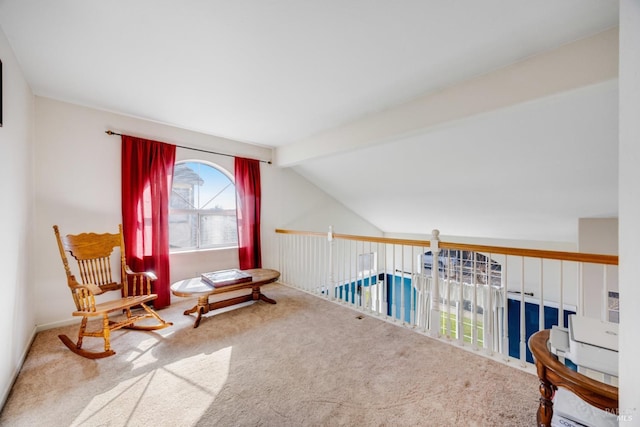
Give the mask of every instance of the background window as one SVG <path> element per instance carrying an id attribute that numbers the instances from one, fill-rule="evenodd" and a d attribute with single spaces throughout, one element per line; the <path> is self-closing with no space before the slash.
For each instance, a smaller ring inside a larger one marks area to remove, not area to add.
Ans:
<path id="1" fill-rule="evenodd" d="M 170 250 L 174 251 L 237 246 L 238 240 L 237 230 L 235 185 L 229 177 L 219 169 L 207 163 L 194 161 L 175 163 L 169 215 Z"/>

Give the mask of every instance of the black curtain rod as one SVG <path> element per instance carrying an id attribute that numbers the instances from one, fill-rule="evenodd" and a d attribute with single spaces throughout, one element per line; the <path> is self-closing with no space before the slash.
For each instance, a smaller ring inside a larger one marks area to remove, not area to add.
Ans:
<path id="1" fill-rule="evenodd" d="M 229 154 L 211 151 L 179 145 L 176 145 L 176 147 L 196 151 L 212 154 L 220 155 L 230 157 L 237 157 L 237 156 Z M 110 130 L 108 130 L 104 132 L 110 136 L 113 135 L 122 136 L 122 134 L 114 132 Z M 269 164 L 272 164 L 272 161 L 260 160 L 258 161 Z"/>

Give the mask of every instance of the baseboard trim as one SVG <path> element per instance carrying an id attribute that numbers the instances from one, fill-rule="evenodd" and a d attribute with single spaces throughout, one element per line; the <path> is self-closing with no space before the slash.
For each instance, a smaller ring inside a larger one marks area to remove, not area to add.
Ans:
<path id="1" fill-rule="evenodd" d="M 51 329 L 59 327 L 67 326 L 75 324 L 79 324 L 79 318 L 75 317 L 77 318 L 72 318 L 65 320 L 48 323 L 39 325 L 36 326 L 36 332 L 40 332 Z"/>
<path id="2" fill-rule="evenodd" d="M 38 331 L 38 327 L 34 327 L 29 338 L 25 347 L 19 359 L 19 363 L 17 365 L 14 369 L 11 376 L 11 380 L 3 391 L 2 396 L 0 402 L 0 410 L 3 408 L 9 396 L 17 378 L 21 370 Z"/>

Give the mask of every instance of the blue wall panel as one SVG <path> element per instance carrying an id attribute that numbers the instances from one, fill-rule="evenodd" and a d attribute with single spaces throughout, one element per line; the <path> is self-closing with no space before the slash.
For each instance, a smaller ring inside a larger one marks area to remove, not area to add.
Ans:
<path id="1" fill-rule="evenodd" d="M 520 357 L 519 339 L 520 333 L 520 300 L 508 299 L 508 326 L 509 348 L 509 356 L 516 358 Z M 539 330 L 539 304 L 525 302 L 525 323 L 526 341 L 527 343 L 530 336 Z M 545 329 L 549 329 L 554 325 L 558 325 L 558 308 L 545 306 L 544 311 L 544 325 Z M 568 316 L 575 313 L 572 311 L 564 310 L 564 326 L 568 325 Z M 526 352 L 526 360 L 533 364 L 533 359 L 527 344 Z"/>
<path id="2" fill-rule="evenodd" d="M 387 315 L 391 316 L 400 320 L 402 316 L 401 308 L 404 304 L 404 322 L 410 322 L 411 320 L 412 300 L 413 302 L 413 308 L 415 308 L 416 292 L 413 288 L 410 278 L 397 276 L 388 274 L 386 277 L 388 301 L 387 304 Z M 395 314 L 393 311 L 393 306 L 395 303 Z"/>
<path id="3" fill-rule="evenodd" d="M 360 298 L 362 294 L 362 288 L 365 287 L 376 284 L 376 277 L 365 277 L 367 278 L 357 280 L 348 284 L 343 285 L 335 287 L 335 297 L 349 302 L 353 304 L 360 304 Z"/>

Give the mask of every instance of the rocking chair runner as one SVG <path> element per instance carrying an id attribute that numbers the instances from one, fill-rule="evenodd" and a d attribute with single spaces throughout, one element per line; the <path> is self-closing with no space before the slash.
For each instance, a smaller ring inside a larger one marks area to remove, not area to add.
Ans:
<path id="1" fill-rule="evenodd" d="M 156 299 L 158 295 L 151 293 L 151 281 L 157 279 L 153 273 L 134 273 L 126 264 L 122 225 L 119 225 L 119 234 L 106 234 L 85 233 L 61 237 L 57 225 L 53 226 L 70 289 L 77 309 L 72 315 L 82 317 L 77 339 L 75 343 L 65 335 L 58 335 L 62 342 L 72 351 L 78 355 L 92 359 L 101 358 L 113 355 L 115 351 L 110 348 L 110 331 L 124 328 L 149 331 L 168 327 L 173 323 L 164 321 L 147 303 Z M 102 337 L 104 341 L 104 352 L 85 351 L 82 346 L 84 337 Z M 113 277 L 111 265 L 115 247 L 120 249 L 121 280 L 119 284 Z M 95 296 L 114 290 L 122 293 L 121 298 L 96 304 Z M 101 331 L 87 331 L 87 321 L 93 317 L 102 317 Z M 81 283 L 77 281 L 70 268 L 67 258 L 67 253 L 77 260 Z M 158 323 L 151 325 L 136 325 L 135 323 L 146 318 L 155 318 Z M 113 321 L 108 318 L 111 312 L 125 313 L 125 319 Z M 134 314 L 131 307 L 141 306 L 143 312 Z"/>

